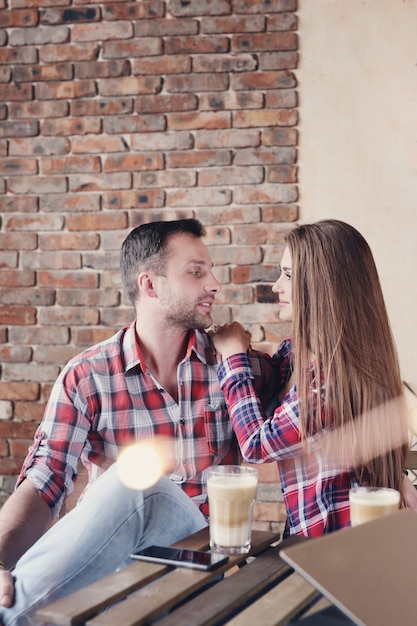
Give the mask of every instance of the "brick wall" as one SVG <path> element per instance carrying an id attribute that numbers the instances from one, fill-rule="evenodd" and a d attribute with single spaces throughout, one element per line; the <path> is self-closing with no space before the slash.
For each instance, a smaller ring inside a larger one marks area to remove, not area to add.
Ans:
<path id="1" fill-rule="evenodd" d="M 3 494 L 9 492 L 57 374 L 70 357 L 131 321 L 133 313 L 123 293 L 118 266 L 120 244 L 130 229 L 145 221 L 195 216 L 206 225 L 215 271 L 223 286 L 215 314 L 216 322 L 239 319 L 252 330 L 255 345 L 270 352 L 289 329 L 278 322 L 270 287 L 276 277 L 284 233 L 297 218 L 297 102 L 295 70 L 297 65 L 296 0 L 156 0 L 103 2 L 76 0 L 0 0 L 0 472 Z"/>

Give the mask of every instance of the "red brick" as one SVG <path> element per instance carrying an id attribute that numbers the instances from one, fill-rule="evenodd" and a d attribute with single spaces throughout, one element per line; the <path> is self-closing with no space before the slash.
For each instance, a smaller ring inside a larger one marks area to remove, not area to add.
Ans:
<path id="1" fill-rule="evenodd" d="M 99 157 L 87 157 L 76 156 L 72 157 L 69 156 L 65 157 L 46 157 L 39 159 L 40 174 L 69 173 L 92 172 L 101 172 L 101 162 Z"/>
<path id="2" fill-rule="evenodd" d="M 61 269 L 65 270 L 72 269 L 76 270 L 81 268 L 81 254 L 74 254 L 74 252 L 56 251 L 51 252 L 39 251 L 33 252 L 23 252 L 21 255 L 21 264 L 24 269 L 32 269 L 36 270 L 41 269 Z"/>
<path id="3" fill-rule="evenodd" d="M 154 170 L 163 169 L 164 165 L 162 153 L 154 153 L 148 152 L 143 154 L 129 154 L 114 156 L 107 156 L 103 162 L 103 171 L 127 171 L 150 170 Z"/>
<path id="4" fill-rule="evenodd" d="M 4 121 L 0 126 L 0 138 L 15 137 L 29 137 L 34 136 L 38 134 L 38 121 Z M 2 88 L 0 85 L 0 100 L 1 98 L 5 99 L 3 94 L 1 92 Z M 13 87 L 8 86 L 10 90 L 13 91 Z"/>
<path id="5" fill-rule="evenodd" d="M 135 110 L 139 113 L 153 113 L 171 111 L 169 112 L 180 111 L 185 111 L 196 110 L 198 107 L 198 97 L 194 94 L 175 94 L 171 95 L 139 96 L 135 99 Z"/>
<path id="6" fill-rule="evenodd" d="M 122 19 L 137 20 L 141 20 L 145 18 L 150 17 L 155 19 L 164 15 L 165 2 L 155 0 L 151 1 L 141 0 L 141 2 L 123 2 L 119 4 L 115 2 L 103 5 L 103 18 L 107 20 L 118 20 Z"/>
<path id="7" fill-rule="evenodd" d="M 9 155 L 22 155 L 26 156 L 31 155 L 49 155 L 68 154 L 70 150 L 70 141 L 66 138 L 58 138 L 52 137 L 50 138 L 40 137 L 35 138 L 17 139 L 11 139 L 9 142 Z"/>
<path id="8" fill-rule="evenodd" d="M 111 193 L 104 194 L 103 201 L 104 208 L 119 209 L 138 209 L 152 207 L 159 207 L 164 206 L 164 194 L 161 190 L 155 189 L 157 190 L 142 190 L 118 191 Z"/>
<path id="9" fill-rule="evenodd" d="M 98 194 L 67 194 L 52 194 L 41 197 L 39 203 L 40 211 L 49 212 L 55 212 L 59 206 L 61 212 L 84 212 L 101 211 L 101 196 Z"/>
<path id="10" fill-rule="evenodd" d="M 118 189 L 126 189 L 131 187 L 131 174 L 127 172 L 117 172 L 115 173 L 98 173 L 97 175 L 89 174 L 76 174 L 69 176 L 69 190 L 73 192 L 79 192 L 100 191 Z"/>
<path id="11" fill-rule="evenodd" d="M 10 45 L 14 46 L 43 45 L 65 43 L 69 41 L 70 35 L 70 30 L 66 27 L 38 26 L 38 27 L 18 29 L 12 30 L 10 36 Z"/>
<path id="12" fill-rule="evenodd" d="M 177 55 L 173 56 L 142 57 L 139 59 L 132 59 L 132 73 L 141 75 L 148 74 L 164 75 L 169 74 L 175 74 L 191 72 L 191 57 L 188 55 Z"/>
<path id="13" fill-rule="evenodd" d="M 100 236 L 96 233 L 60 233 L 58 234 L 39 235 L 39 246 L 40 250 L 79 250 L 98 249 L 100 242 Z"/>
<path id="14" fill-rule="evenodd" d="M 5 364 L 3 368 L 3 373 L 5 380 L 16 381 L 30 381 L 34 379 L 35 376 L 38 381 L 54 381 L 59 373 L 59 367 L 48 365 L 42 365 L 35 363 L 24 364 L 20 363 L 18 364 Z"/>
<path id="15" fill-rule="evenodd" d="M 199 111 L 210 110 L 223 110 L 246 109 L 258 109 L 263 108 L 264 97 L 261 92 L 237 92 L 227 91 L 229 92 L 207 93 L 202 93 L 199 99 Z"/>
<path id="16" fill-rule="evenodd" d="M 261 15 L 255 16 L 239 16 L 217 17 L 203 17 L 200 22 L 201 24 L 201 32 L 207 34 L 237 33 L 256 32 L 262 32 L 266 30 L 266 17 Z"/>
<path id="17" fill-rule="evenodd" d="M 283 165 L 273 166 L 267 168 L 266 173 L 266 182 L 271 183 L 293 183 L 297 182 L 297 173 L 298 169 L 297 166 Z"/>
<path id="18" fill-rule="evenodd" d="M 0 233 L 0 249 L 5 250 L 9 249 L 22 251 L 23 250 L 34 250 L 37 246 L 37 233 Z"/>
<path id="19" fill-rule="evenodd" d="M 75 68 L 75 77 L 80 78 L 103 78 L 124 76 L 128 76 L 130 73 L 130 62 L 127 60 L 113 60 L 108 62 L 98 61 L 91 61 L 77 64 Z"/>
<path id="20" fill-rule="evenodd" d="M 113 329 L 100 327 L 94 328 L 76 328 L 72 330 L 72 338 L 75 344 L 79 346 L 90 346 L 105 340 L 112 336 L 119 328 L 119 327 Z M 133 322 L 133 316 L 132 319 Z"/>
<path id="21" fill-rule="evenodd" d="M 162 54 L 162 39 L 154 38 L 147 38 L 135 39 L 127 41 L 111 41 L 103 42 L 102 49 L 102 59 L 121 58 L 131 58 L 135 57 L 159 55 Z"/>
<path id="22" fill-rule="evenodd" d="M 74 138 L 78 135 L 87 135 L 91 133 L 99 133 L 101 129 L 101 122 L 100 118 L 89 117 L 85 118 L 80 117 L 76 118 L 68 118 L 55 120 L 49 119 L 41 123 L 41 135 L 64 136 L 72 135 Z"/>
<path id="23" fill-rule="evenodd" d="M 0 250 L 0 268 L 16 268 L 18 264 L 18 260 L 17 253 L 16 251 L 9 252 Z"/>
<path id="24" fill-rule="evenodd" d="M 67 63 L 51 63 L 47 65 L 29 65 L 15 66 L 13 73 L 13 80 L 17 82 L 33 82 L 46 81 L 71 80 L 73 72 L 71 65 Z"/>
<path id="25" fill-rule="evenodd" d="M 45 404 L 36 403 L 32 402 L 15 402 L 14 407 L 15 419 L 25 422 L 34 422 L 39 423 L 42 419 L 44 412 L 45 408 Z"/>
<path id="26" fill-rule="evenodd" d="M 127 217 L 125 213 L 119 211 L 110 213 L 102 212 L 95 214 L 72 215 L 67 217 L 66 224 L 69 231 L 82 231 L 89 230 L 98 231 L 102 230 L 124 228 L 127 226 Z"/>
<path id="27" fill-rule="evenodd" d="M 0 397 L 4 400 L 18 400 L 35 401 L 39 399 L 40 390 L 40 386 L 38 382 L 33 382 L 27 381 L 23 383 L 22 382 L 8 381 L 6 382 L 0 381 Z M 0 436 L 14 436 L 19 435 L 21 436 L 28 431 L 22 431 L 21 427 L 17 424 L 13 424 L 5 425 L 0 422 Z"/>
<path id="28" fill-rule="evenodd" d="M 55 293 L 54 289 L 34 289 L 30 286 L 24 288 L 16 289 L 12 287 L 7 289 L 3 287 L 0 292 L 0 301 L 5 304 L 32 306 L 52 306 L 55 302 Z M 12 336 L 10 333 L 10 341 L 13 342 Z"/>
<path id="29" fill-rule="evenodd" d="M 237 165 L 250 165 L 259 164 L 263 165 L 280 164 L 293 164 L 296 160 L 296 149 L 292 147 L 254 147 L 240 150 L 233 161 Z"/>
<path id="30" fill-rule="evenodd" d="M 167 115 L 168 125 L 168 130 L 214 129 L 229 128 L 231 127 L 231 117 L 229 112 L 213 112 L 201 113 L 198 112 L 194 113 L 172 113 Z"/>
<path id="31" fill-rule="evenodd" d="M 297 93 L 293 90 L 285 90 L 282 89 L 278 90 L 265 91 L 265 106 L 267 109 L 272 108 L 292 108 L 298 105 L 297 98 Z"/>
<path id="32" fill-rule="evenodd" d="M 32 350 L 30 347 L 18 346 L 8 346 L 0 345 L 0 360 L 3 362 L 30 362 L 32 355 Z M 1 311 L 0 313 L 0 319 L 1 317 Z"/>
<path id="33" fill-rule="evenodd" d="M 43 345 L 41 346 L 35 346 L 33 351 L 34 361 L 40 364 L 50 363 L 51 364 L 65 365 L 71 358 L 77 355 L 80 351 L 79 347 L 71 345 L 64 346 L 60 345 L 55 346 L 53 345 Z"/>
<path id="34" fill-rule="evenodd" d="M 22 287 L 35 286 L 35 275 L 33 271 L 25 270 L 3 269 L 0 273 L 0 286 L 21 288 Z M 11 314 L 9 310 L 2 310 L 0 314 L 5 317 L 10 318 Z"/>
<path id="35" fill-rule="evenodd" d="M 298 46 L 297 36 L 296 33 L 290 32 L 278 32 L 274 33 L 260 33 L 240 35 L 234 35 L 232 38 L 232 52 L 239 52 L 243 51 L 247 52 L 254 52 L 267 51 L 269 52 L 283 50 L 296 50 Z"/>
<path id="36" fill-rule="evenodd" d="M 202 150 L 198 151 L 169 152 L 166 156 L 167 167 L 192 167 L 225 166 L 230 165 L 232 161 L 232 153 L 228 150 Z"/>
<path id="37" fill-rule="evenodd" d="M 195 132 L 195 148 L 199 149 L 216 148 L 237 148 L 254 147 L 260 145 L 260 131 L 256 129 L 254 130 L 244 130 L 228 129 L 226 130 L 217 130 L 207 131 L 203 130 Z"/>
<path id="38" fill-rule="evenodd" d="M 180 35 L 196 35 L 199 31 L 199 23 L 197 20 L 189 19 L 160 19 L 156 18 L 154 19 L 137 21 L 135 24 L 135 37 L 162 37 Z"/>
<path id="39" fill-rule="evenodd" d="M 136 116 L 108 116 L 103 119 L 103 133 L 113 134 L 138 133 L 161 131 L 166 130 L 166 123 L 164 115 L 138 115 Z"/>
<path id="40" fill-rule="evenodd" d="M 133 35 L 133 27 L 131 22 L 127 21 L 119 21 L 115 22 L 103 22 L 84 24 L 73 24 L 71 35 L 71 41 L 76 42 L 101 41 L 130 39 Z"/>
<path id="41" fill-rule="evenodd" d="M 52 284 L 56 288 L 62 287 L 64 289 L 72 288 L 89 289 L 94 289 L 97 285 L 97 274 L 93 272 L 79 272 L 57 271 L 40 270 L 38 273 L 38 285 L 41 287 L 47 287 Z M 46 309 L 39 311 L 40 316 L 47 315 Z M 39 323 L 43 324 L 42 317 L 39 318 Z M 63 313 L 65 316 L 65 312 L 59 311 L 59 313 Z M 70 321 L 68 319 L 68 325 L 70 325 Z"/>
<path id="42" fill-rule="evenodd" d="M 165 79 L 165 87 L 168 92 L 188 92 L 223 91 L 227 89 L 229 85 L 229 76 L 225 73 L 207 73 L 203 74 L 168 75 Z"/>
<path id="43" fill-rule="evenodd" d="M 40 231 L 50 231 L 59 230 L 62 228 L 64 221 L 63 217 L 59 215 L 32 215 L 28 214 L 26 215 L 13 215 L 3 220 L 4 226 L 7 230 Z"/>
<path id="44" fill-rule="evenodd" d="M 60 309 L 52 307 L 51 308 L 43 309 L 39 312 L 39 323 L 43 325 L 53 324 L 67 326 L 76 326 L 97 325 L 99 321 L 99 312 L 95 309 L 79 307 Z M 81 281 L 73 280 L 69 280 L 69 285 L 76 286 L 81 284 Z M 90 288 L 85 280 L 85 289 L 97 287 L 97 284 Z M 47 380 L 55 380 L 57 373 L 55 377 L 51 377 Z"/>
<path id="45" fill-rule="evenodd" d="M 262 221 L 267 222 L 290 222 L 294 221 L 298 219 L 299 215 L 298 207 L 295 205 L 283 205 L 268 205 L 261 208 Z"/>
<path id="46" fill-rule="evenodd" d="M 202 206 L 209 205 L 213 206 L 218 205 L 226 205 L 231 203 L 231 192 L 224 189 L 210 189 L 196 188 L 194 189 L 187 189 L 171 191 L 167 191 L 167 194 L 169 205 L 173 207 Z"/>
<path id="47" fill-rule="evenodd" d="M 91 22 L 100 20 L 100 10 L 96 7 L 70 8 L 64 7 L 66 8 L 49 8 L 40 11 L 40 23 L 52 25 L 61 24 L 65 24 L 87 22 Z"/>
<path id="48" fill-rule="evenodd" d="M 296 124 L 298 119 L 296 110 L 278 109 L 272 109 L 268 110 L 238 111 L 233 114 L 233 126 L 237 128 L 269 127 L 282 126 L 291 126 Z"/>
<path id="49" fill-rule="evenodd" d="M 68 103 L 64 101 L 45 101 L 39 102 L 29 101 L 31 102 L 13 103 L 9 104 L 9 112 L 10 118 L 36 118 L 34 119 L 61 117 L 68 115 L 69 109 Z"/>
<path id="50" fill-rule="evenodd" d="M 0 67 L 0 83 L 9 83 L 12 79 L 12 72 L 11 68 L 5 67 Z"/>
<path id="51" fill-rule="evenodd" d="M 295 50 L 290 52 L 271 52 L 273 53 L 266 52 L 258 55 L 259 63 L 259 70 L 285 70 L 296 69 L 298 64 L 298 54 Z"/>
<path id="52" fill-rule="evenodd" d="M 61 345 L 68 344 L 70 339 L 69 329 L 59 326 L 50 326 L 46 327 L 32 326 L 33 327 L 26 326 L 24 327 L 12 327 L 10 330 L 10 342 L 13 343 L 26 344 L 33 345 L 31 344 Z"/>
<path id="53" fill-rule="evenodd" d="M 39 60 L 44 63 L 69 61 L 74 62 L 95 60 L 99 52 L 100 48 L 99 44 L 95 42 L 90 43 L 80 44 L 72 44 L 48 45 L 39 49 Z M 35 61 L 26 61 L 30 63 Z"/>
<path id="54" fill-rule="evenodd" d="M 264 175 L 264 167 L 256 166 L 254 167 L 230 167 L 218 168 L 216 167 L 200 170 L 199 175 L 199 184 L 202 186 L 217 186 L 221 185 L 225 186 L 229 185 L 252 184 L 259 184 L 263 181 Z"/>
<path id="55" fill-rule="evenodd" d="M 256 202 L 276 204 L 277 202 L 290 203 L 298 200 L 298 193 L 296 185 L 278 184 L 265 184 L 261 186 L 253 186 L 243 185 L 236 188 L 234 192 L 234 201 L 241 204 L 252 204 Z"/>
<path id="56" fill-rule="evenodd" d="M 7 187 L 10 192 L 19 194 L 34 193 L 56 193 L 65 192 L 67 189 L 67 181 L 65 177 L 61 176 L 52 177 L 52 176 L 21 176 L 9 179 Z"/>
<path id="57" fill-rule="evenodd" d="M 117 307 L 111 309 L 107 308 L 102 311 L 100 315 L 100 320 L 103 325 L 119 328 L 127 326 L 133 321 L 132 309 L 130 308 L 125 310 Z"/>
<path id="58" fill-rule="evenodd" d="M 40 83 L 35 86 L 35 97 L 40 100 L 61 99 L 72 99 L 82 97 L 94 97 L 96 94 L 96 86 L 94 80 L 81 80 L 77 81 L 56 82 L 44 83 Z"/>
<path id="59" fill-rule="evenodd" d="M 295 13 L 291 12 L 285 13 L 286 12 L 278 14 L 273 15 L 273 14 L 268 15 L 267 22 L 269 31 L 279 31 L 296 30 L 298 25 L 297 16 Z"/>
<path id="60" fill-rule="evenodd" d="M 154 171 L 142 172 L 134 174 L 133 185 L 136 189 L 157 188 L 163 188 L 194 187 L 197 183 L 197 172 L 191 169 L 183 170 L 177 170 L 170 171 Z"/>
<path id="61" fill-rule="evenodd" d="M 247 72 L 243 74 L 234 74 L 231 78 L 231 85 L 232 89 L 241 90 L 246 90 L 250 89 L 257 90 L 282 89 L 289 89 L 294 88 L 297 84 L 295 76 L 292 71 L 261 71 L 259 72 Z"/>
<path id="62" fill-rule="evenodd" d="M 11 65 L 15 63 L 17 64 L 30 63 L 36 63 L 38 60 L 37 50 L 33 47 L 25 47 L 21 48 L 0 48 L 0 63 L 9 64 Z M 25 86 L 26 90 L 29 86 Z M 51 59 L 54 61 L 57 59 Z"/>
<path id="63" fill-rule="evenodd" d="M 131 149 L 137 151 L 158 150 L 164 152 L 171 150 L 185 150 L 193 148 L 193 135 L 189 132 L 183 132 L 168 133 L 158 132 L 154 133 L 150 132 L 145 134 L 138 133 L 131 136 Z"/>
<path id="64" fill-rule="evenodd" d="M 259 14 L 266 13 L 276 13 L 288 11 L 296 11 L 297 7 L 297 0 L 276 0 L 272 3 L 268 0 L 235 0 L 234 5 L 234 9 L 235 13 Z"/>
<path id="65" fill-rule="evenodd" d="M 280 128 L 268 129 L 263 130 L 261 134 L 262 144 L 265 146 L 296 146 L 298 142 L 298 131 L 294 128 L 284 128 Z"/>
<path id="66" fill-rule="evenodd" d="M 219 55 L 221 54 L 201 55 L 194 55 L 193 60 L 193 72 L 249 72 L 257 69 L 257 61 L 254 55 L 241 53 L 233 55 L 227 54 Z"/>
<path id="67" fill-rule="evenodd" d="M 84 289 L 67 289 L 63 290 L 58 290 L 56 302 L 60 306 L 81 306 L 104 307 L 109 307 L 118 306 L 120 303 L 120 294 L 118 290 L 112 289 L 106 289 L 94 290 L 86 292 Z M 117 266 L 118 268 L 119 251 L 117 253 Z M 87 255 L 85 255 L 85 259 L 88 259 Z"/>
<path id="68" fill-rule="evenodd" d="M 160 92 L 162 87 L 162 84 L 160 76 L 150 76 L 140 77 L 129 76 L 125 77 L 102 79 L 99 84 L 99 94 L 105 97 L 112 96 L 147 94 L 154 94 Z"/>
<path id="69" fill-rule="evenodd" d="M 248 223 L 248 222 L 255 223 L 260 221 L 260 211 L 259 206 L 256 205 L 252 206 L 243 206 L 221 207 L 198 208 L 196 212 L 196 217 L 202 221 L 206 226 L 210 225 L 225 224 Z"/>
<path id="70" fill-rule="evenodd" d="M 131 113 L 133 112 L 133 98 L 109 98 L 105 100 L 101 99 L 99 101 L 93 100 L 76 100 L 71 103 L 71 115 L 76 116 L 88 116 L 111 115 L 117 115 Z"/>
<path id="71" fill-rule="evenodd" d="M 0 159 L 0 175 L 19 176 L 26 174 L 36 174 L 38 170 L 38 167 L 36 159 L 26 158 L 12 158 L 8 158 Z"/>
<path id="72" fill-rule="evenodd" d="M 12 306 L 7 306 L 3 305 L 0 309 L 0 324 L 24 324 L 36 324 L 36 309 L 25 306 L 26 307 Z M 2 274 L 5 272 L 2 270 Z"/>
<path id="73" fill-rule="evenodd" d="M 71 146 L 73 154 L 92 153 L 99 153 L 122 152 L 127 150 L 126 145 L 121 137 L 117 136 L 106 136 L 106 133 L 99 136 L 74 137 L 71 141 Z"/>
<path id="74" fill-rule="evenodd" d="M 230 2 L 227 0 L 194 0 L 194 2 L 184 2 L 181 0 L 171 0 L 169 3 L 169 13 L 176 17 L 214 15 L 226 15 L 230 14 L 231 10 Z"/>
<path id="75" fill-rule="evenodd" d="M 200 36 L 187 36 L 182 37 L 167 37 L 165 40 L 165 53 L 174 55 L 177 54 L 201 54 L 224 53 L 229 51 L 229 41 L 228 37 L 224 36 L 198 37 Z"/>

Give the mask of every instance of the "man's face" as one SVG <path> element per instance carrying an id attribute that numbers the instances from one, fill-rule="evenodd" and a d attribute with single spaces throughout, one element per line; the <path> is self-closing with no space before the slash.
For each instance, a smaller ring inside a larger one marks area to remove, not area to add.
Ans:
<path id="1" fill-rule="evenodd" d="M 212 323 L 212 309 L 215 296 L 220 290 L 220 285 L 212 272 L 212 262 L 207 247 L 202 240 L 187 233 L 172 236 L 169 240 L 167 246 L 167 259 L 165 276 L 156 277 L 155 286 L 164 314 L 167 324 L 183 329 L 199 329 L 208 328 Z"/>

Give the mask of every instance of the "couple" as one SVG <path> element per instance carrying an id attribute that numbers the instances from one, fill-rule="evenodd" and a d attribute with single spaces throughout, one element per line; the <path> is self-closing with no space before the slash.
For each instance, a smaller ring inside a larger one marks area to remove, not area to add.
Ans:
<path id="1" fill-rule="evenodd" d="M 250 349 L 248 333 L 237 323 L 206 333 L 212 322 L 213 301 L 221 286 L 213 275 L 209 251 L 203 241 L 204 227 L 195 219 L 145 224 L 133 230 L 122 244 L 121 271 L 127 293 L 136 310 L 136 321 L 108 340 L 81 353 L 67 364 L 55 383 L 43 419 L 19 476 L 17 488 L 0 512 L 0 621 L 4 626 L 36 624 L 36 609 L 128 564 L 130 552 L 154 543 L 169 545 L 208 524 L 205 470 L 212 465 L 240 463 L 240 455 L 233 429 L 246 459 L 257 462 L 277 460 L 288 516 L 286 533 L 316 536 L 349 525 L 347 490 L 358 482 L 401 487 L 405 446 L 399 446 L 353 467 L 327 467 L 316 450 L 313 464 L 302 463 L 306 442 L 314 442 L 317 435 L 352 421 L 361 413 L 402 394 L 399 370 L 378 278 L 370 250 L 360 234 L 349 225 L 332 220 L 297 227 L 288 234 L 279 277 L 272 290 L 278 295 L 281 319 L 293 322 L 293 341 L 284 342 L 273 359 Z M 117 474 L 116 456 L 128 443 L 160 435 L 173 441 L 173 460 L 170 472 L 153 486 L 141 491 L 123 486 Z M 80 458 L 88 469 L 90 485 L 78 506 L 46 532 L 72 487 Z M 403 497 L 413 505 L 413 491 L 408 484 Z M 277 409 L 267 419 L 263 406 L 273 406 Z M 391 420 L 402 421 L 395 413 Z"/>

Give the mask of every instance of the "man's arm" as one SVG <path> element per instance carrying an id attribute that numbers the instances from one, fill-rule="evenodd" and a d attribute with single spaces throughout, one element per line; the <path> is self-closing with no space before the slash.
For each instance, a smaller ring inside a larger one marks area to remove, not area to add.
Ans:
<path id="1" fill-rule="evenodd" d="M 3 506 L 0 513 L 0 559 L 6 568 L 12 568 L 20 557 L 26 552 L 48 528 L 52 520 L 52 514 L 50 508 L 30 481 L 26 478 Z M 7 607 L 11 605 L 13 594 L 13 584 L 12 577 L 9 571 L 0 571 L 0 604 Z"/>

